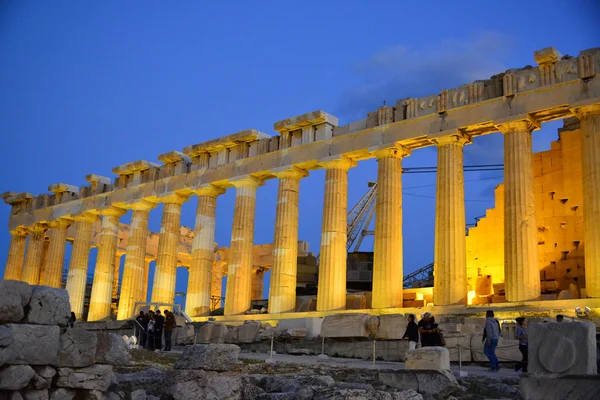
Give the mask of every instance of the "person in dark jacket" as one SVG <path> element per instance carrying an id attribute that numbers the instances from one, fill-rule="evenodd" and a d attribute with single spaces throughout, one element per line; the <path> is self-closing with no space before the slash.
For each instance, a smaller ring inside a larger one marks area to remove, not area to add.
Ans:
<path id="1" fill-rule="evenodd" d="M 76 317 L 74 312 L 71 312 L 71 315 L 68 321 L 67 325 L 71 327 L 72 329 L 74 326 L 74 324 L 76 320 Z"/>
<path id="2" fill-rule="evenodd" d="M 418 325 L 418 331 L 420 335 L 422 348 L 423 347 L 439 346 L 439 335 L 436 333 L 438 332 L 437 325 L 433 316 L 428 312 L 423 315 L 423 318 L 419 321 Z"/>
<path id="3" fill-rule="evenodd" d="M 496 350 L 501 332 L 500 324 L 498 320 L 494 318 L 494 314 L 493 310 L 487 310 L 484 332 L 482 341 L 484 342 L 484 353 L 490 361 L 490 371 L 495 372 L 499 371 L 500 367 L 499 361 L 496 355 Z"/>
<path id="4" fill-rule="evenodd" d="M 171 339 L 172 332 L 176 325 L 175 317 L 174 317 L 173 313 L 172 313 L 167 310 L 165 310 L 165 323 L 164 327 L 165 347 L 165 351 L 170 351 L 171 349 L 172 344 Z"/>
<path id="5" fill-rule="evenodd" d="M 415 315 L 409 313 L 408 320 L 408 324 L 405 332 L 402 338 L 404 340 L 409 340 L 409 350 L 416 350 L 419 339 L 419 332 L 417 324 L 415 322 Z"/>
<path id="6" fill-rule="evenodd" d="M 527 372 L 528 358 L 528 344 L 527 323 L 524 317 L 515 318 L 518 325 L 516 329 L 516 337 L 519 341 L 519 349 L 522 354 L 522 361 L 516 364 L 514 368 L 515 372 L 521 370 L 526 373 Z"/>
<path id="7" fill-rule="evenodd" d="M 136 317 L 137 327 L 141 332 L 140 333 L 140 344 L 139 344 L 142 348 L 145 347 L 147 332 L 147 321 L 145 324 L 145 313 L 142 311 L 140 311 L 140 314 Z"/>
<path id="8" fill-rule="evenodd" d="M 159 350 L 159 352 L 162 348 L 162 336 L 164 327 L 165 319 L 161 314 L 160 310 L 156 310 L 155 319 L 154 329 L 155 341 L 155 347 L 154 345 L 155 350 Z"/>

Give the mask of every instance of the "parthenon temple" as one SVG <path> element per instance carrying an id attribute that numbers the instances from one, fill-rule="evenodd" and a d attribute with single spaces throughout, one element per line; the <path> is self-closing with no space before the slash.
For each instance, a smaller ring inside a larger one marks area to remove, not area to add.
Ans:
<path id="1" fill-rule="evenodd" d="M 227 275 L 223 318 L 245 315 L 263 288 L 256 275 L 271 270 L 267 312 L 272 318 L 292 318 L 297 310 L 297 285 L 308 278 L 299 276 L 299 258 L 310 256 L 307 244 L 298 238 L 300 181 L 314 169 L 325 169 L 321 243 L 315 268 L 317 292 L 313 307 L 302 312 L 326 313 L 349 309 L 347 286 L 347 256 L 348 170 L 373 157 L 378 161 L 372 284 L 367 308 L 383 313 L 407 306 L 407 292 L 403 291 L 402 160 L 422 148 L 433 146 L 438 150 L 433 290 L 423 300 L 422 306 L 463 308 L 494 301 L 525 305 L 557 298 L 543 296 L 550 289 L 572 289 L 581 298 L 600 299 L 600 48 L 584 50 L 577 57 L 564 56 L 552 47 L 533 52 L 536 66 L 508 70 L 491 77 L 420 98 L 406 98 L 368 113 L 367 118 L 340 126 L 336 117 L 319 110 L 274 122 L 275 136 L 250 129 L 159 155 L 160 164 L 142 159 L 113 167 L 114 178 L 91 174 L 86 176 L 87 186 L 79 187 L 63 183 L 49 185 L 50 194 L 4 193 L 1 198 L 12 207 L 9 222 L 11 238 L 4 278 L 57 287 L 61 285 L 67 241 L 73 241 L 66 285 L 72 308 L 79 318 L 83 313 L 90 249 L 98 247 L 87 317 L 89 321 L 110 319 L 113 299 L 118 297 L 117 320 L 132 318 L 136 303 L 145 303 L 148 284 L 152 286 L 152 302 L 174 303 L 176 267 L 185 266 L 190 270 L 184 311 L 195 320 L 205 320 L 211 311 L 211 296 L 221 297 L 221 276 Z M 496 205 L 466 236 L 463 148 L 479 136 L 499 133 L 504 137 L 504 183 L 496 189 Z M 267 179 L 279 180 L 273 244 L 254 245 L 256 194 Z M 228 190 L 236 192 L 230 248 L 215 247 L 216 199 Z M 547 153 L 532 154 L 532 135 L 545 121 L 566 120 L 559 139 Z M 194 229 L 180 226 L 182 204 L 198 201 Z M 148 231 L 149 213 L 163 202 L 160 233 Z M 153 282 L 148 282 L 148 259 L 157 260 Z M 120 224 L 120 219 L 130 209 L 132 213 L 130 225 Z M 125 256 L 123 275 L 119 277 L 120 257 Z"/>

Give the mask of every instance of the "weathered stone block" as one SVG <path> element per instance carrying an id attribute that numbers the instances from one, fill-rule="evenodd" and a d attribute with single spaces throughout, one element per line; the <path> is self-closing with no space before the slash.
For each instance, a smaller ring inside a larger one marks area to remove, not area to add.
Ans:
<path id="1" fill-rule="evenodd" d="M 16 353 L 14 347 L 12 347 L 13 341 L 12 330 L 9 328 L 4 326 L 0 326 L 0 367 L 8 362 L 12 360 L 16 357 Z"/>
<path id="2" fill-rule="evenodd" d="M 14 353 L 14 358 L 7 363 L 11 364 L 50 365 L 54 364 L 58 358 L 60 328 L 56 326 L 26 325 L 10 324 L 6 326 L 12 331 L 13 343 L 9 347 Z"/>
<path id="3" fill-rule="evenodd" d="M 56 389 L 51 390 L 50 395 L 50 400 L 72 400 L 75 396 L 77 391 L 63 388 L 58 388 Z"/>
<path id="4" fill-rule="evenodd" d="M 56 386 L 65 388 L 95 390 L 106 391 L 115 377 L 113 371 L 113 367 L 109 365 L 96 364 L 89 367 L 76 369 L 70 368 L 59 368 L 56 382 Z"/>
<path id="5" fill-rule="evenodd" d="M 377 339 L 394 339 L 398 340 L 401 339 L 406 329 L 407 324 L 407 320 L 403 314 L 390 314 L 388 315 L 381 315 L 379 318 L 380 321 L 376 336 Z"/>
<path id="6" fill-rule="evenodd" d="M 247 321 L 238 327 L 238 339 L 239 343 L 250 343 L 254 342 L 260 328 L 261 328 L 261 324 L 256 322 L 251 321 Z"/>
<path id="7" fill-rule="evenodd" d="M 95 362 L 100 363 L 114 365 L 127 365 L 131 360 L 131 355 L 127 345 L 122 337 L 115 334 L 103 332 L 99 332 L 97 335 L 97 347 L 95 357 Z"/>
<path id="8" fill-rule="evenodd" d="M 182 326 L 178 326 L 173 330 L 172 337 L 173 343 L 176 345 L 184 345 L 193 344 L 195 339 L 195 330 L 193 324 L 186 324 Z"/>
<path id="9" fill-rule="evenodd" d="M 79 329 L 69 329 L 60 335 L 60 345 L 58 355 L 58 361 L 54 365 L 60 367 L 84 367 L 89 366 L 95 363 L 95 359 L 97 347 L 97 333 Z"/>
<path id="10" fill-rule="evenodd" d="M 588 374 L 596 375 L 597 371 L 596 358 L 596 331 L 594 323 L 585 321 L 580 322 L 562 323 L 546 323 L 540 324 L 536 323 L 529 325 L 529 359 L 528 372 L 537 373 Z"/>
<path id="11" fill-rule="evenodd" d="M 29 304 L 32 294 L 31 286 L 24 282 L 11 280 L 0 280 L 0 293 L 2 294 L 0 297 L 0 323 L 11 322 L 20 322 L 25 316 L 25 308 L 27 304 Z"/>
<path id="12" fill-rule="evenodd" d="M 411 370 L 438 370 L 436 371 L 450 370 L 450 358 L 448 349 L 441 347 L 425 347 L 410 351 L 407 352 L 405 368 Z"/>
<path id="13" fill-rule="evenodd" d="M 530 374 L 521 377 L 520 382 L 520 386 L 521 394 L 524 400 L 560 400 L 564 399 L 575 400 L 594 400 L 600 398 L 600 376 L 585 375 L 573 376 L 562 376 L 555 374 L 542 375 L 538 374 Z"/>
<path id="14" fill-rule="evenodd" d="M 19 390 L 26 387 L 35 375 L 35 371 L 31 367 L 27 365 L 12 365 L 0 369 L 0 390 Z"/>
<path id="15" fill-rule="evenodd" d="M 33 324 L 50 325 L 66 325 L 70 317 L 71 309 L 68 292 L 63 289 L 58 289 L 45 286 L 34 286 L 32 292 L 31 300 L 29 303 L 29 309 L 26 318 L 27 323 Z"/>
<path id="16" fill-rule="evenodd" d="M 32 381 L 35 389 L 47 389 L 51 387 L 53 377 L 56 375 L 56 370 L 48 366 L 42 366 L 40 367 L 33 367 L 36 373 Z"/>
<path id="17" fill-rule="evenodd" d="M 225 324 L 219 323 L 208 322 L 200 327 L 197 338 L 197 343 L 203 343 L 207 344 L 212 343 L 225 343 L 225 340 L 229 331 Z"/>
<path id="18" fill-rule="evenodd" d="M 200 369 L 212 371 L 228 371 L 237 363 L 240 350 L 238 346 L 230 344 L 211 344 L 207 345 L 195 345 L 187 347 L 179 360 L 175 363 L 174 368 L 179 369 Z"/>
<path id="19" fill-rule="evenodd" d="M 48 389 L 44 388 L 45 389 L 27 389 L 22 392 L 23 398 L 26 400 L 48 400 L 49 398 L 49 394 Z"/>
<path id="20" fill-rule="evenodd" d="M 371 315 L 365 314 L 335 314 L 324 318 L 321 329 L 321 337 L 369 337 L 369 332 L 367 326 Z"/>
<path id="21" fill-rule="evenodd" d="M 378 381 L 387 386 L 398 389 L 403 390 L 411 389 L 421 394 L 435 398 L 445 398 L 459 387 L 455 377 L 449 371 L 421 370 L 410 371 L 406 370 L 399 370 L 397 371 L 380 371 L 378 375 Z"/>

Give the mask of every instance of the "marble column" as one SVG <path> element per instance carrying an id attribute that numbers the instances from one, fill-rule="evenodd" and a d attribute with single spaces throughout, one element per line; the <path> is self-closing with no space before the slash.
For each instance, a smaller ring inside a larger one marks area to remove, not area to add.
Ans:
<path id="1" fill-rule="evenodd" d="M 188 196 L 176 194 L 161 200 L 164 204 L 158 247 L 151 302 L 174 303 L 175 292 L 176 274 L 178 256 L 178 250 L 181 226 L 180 222 L 182 205 L 187 200 Z"/>
<path id="2" fill-rule="evenodd" d="M 198 189 L 194 192 L 198 195 L 198 203 L 195 221 L 194 232 L 194 237 L 192 244 L 191 264 L 189 270 L 188 287 L 186 299 L 186 313 L 191 316 L 208 315 L 211 305 L 210 296 L 215 242 L 214 244 L 216 208 L 217 197 L 226 191 L 224 189 L 211 185 L 204 188 Z"/>
<path id="3" fill-rule="evenodd" d="M 278 199 L 276 210 L 276 215 L 273 250 L 273 265 L 271 271 L 269 298 L 269 313 L 275 313 L 294 312 L 296 304 L 296 287 L 297 267 L 299 210 L 298 206 L 300 179 L 308 175 L 308 171 L 294 167 L 283 171 L 273 173 L 279 178 Z"/>
<path id="4" fill-rule="evenodd" d="M 223 306 L 216 299 L 222 299 L 222 291 L 223 265 L 224 263 L 220 261 L 214 261 L 212 267 L 210 294 L 211 299 L 210 302 L 210 311 Z"/>
<path id="5" fill-rule="evenodd" d="M 75 235 L 73 243 L 67 280 L 66 289 L 69 295 L 71 307 L 76 316 L 79 321 L 82 317 L 84 308 L 84 300 L 90 251 L 93 232 L 92 231 L 94 222 L 97 220 L 97 216 L 89 214 L 84 214 L 74 217 Z"/>
<path id="6" fill-rule="evenodd" d="M 4 280 L 21 280 L 23 265 L 25 257 L 25 250 L 27 239 L 27 230 L 23 228 L 18 228 L 10 231 L 11 239 L 4 275 Z"/>
<path id="7" fill-rule="evenodd" d="M 88 316 L 87 321 L 93 321 L 110 319 L 116 255 L 118 242 L 119 222 L 120 217 L 125 213 L 125 210 L 113 208 L 102 211 L 102 219 L 96 264 L 95 268 Z"/>
<path id="8" fill-rule="evenodd" d="M 114 269 L 112 287 L 112 299 L 117 299 L 119 296 L 119 282 L 120 274 L 121 260 L 122 254 L 118 253 L 116 253 L 115 258 Z"/>
<path id="9" fill-rule="evenodd" d="M 49 223 L 50 229 L 48 233 L 49 239 L 49 247 L 46 256 L 44 270 L 43 285 L 55 288 L 61 288 L 62 284 L 62 277 L 67 239 L 67 228 L 73 221 L 60 219 Z"/>
<path id="10" fill-rule="evenodd" d="M 136 301 L 147 302 L 148 300 L 149 274 L 150 269 L 150 265 L 154 260 L 156 268 L 156 260 L 152 259 L 145 259 L 143 274 L 143 278 L 140 285 L 139 290 L 139 299 Z"/>
<path id="11" fill-rule="evenodd" d="M 575 111 L 581 122 L 580 128 L 582 141 L 582 177 L 583 185 L 584 245 L 586 288 L 587 297 L 600 298 L 600 104 L 581 108 Z"/>
<path id="12" fill-rule="evenodd" d="M 29 234 L 26 254 L 24 261 L 21 280 L 30 284 L 31 285 L 38 285 L 43 253 L 46 227 L 41 225 L 35 225 L 29 228 Z"/>
<path id="13" fill-rule="evenodd" d="M 344 310 L 346 306 L 346 295 L 347 217 L 348 169 L 356 165 L 354 160 L 343 157 L 320 163 L 321 167 L 326 168 L 326 177 L 322 224 L 322 229 L 318 283 L 317 306 L 317 311 Z"/>
<path id="14" fill-rule="evenodd" d="M 466 240 L 465 231 L 466 227 L 464 193 L 463 146 L 470 141 L 468 137 L 460 134 L 455 134 L 434 139 L 438 154 L 437 171 L 436 214 L 435 246 L 434 251 L 434 281 L 433 298 L 435 305 L 467 304 Z"/>
<path id="15" fill-rule="evenodd" d="M 120 294 L 117 320 L 125 320 L 131 318 L 134 312 L 135 303 L 143 301 L 143 286 L 149 284 L 144 276 L 146 248 L 148 232 L 148 220 L 150 210 L 156 207 L 156 204 L 145 200 L 143 200 L 129 207 L 133 210 L 131 221 L 129 236 L 126 249 L 126 256 Z"/>
<path id="16" fill-rule="evenodd" d="M 505 209 L 504 221 L 505 233 L 504 249 L 505 257 L 505 291 L 507 300 L 511 302 L 534 300 L 540 297 L 540 278 L 538 256 L 538 246 L 534 191 L 534 181 L 532 161 L 532 148 L 531 133 L 537 127 L 533 121 L 524 120 L 498 124 L 498 128 L 504 135 L 504 165 L 505 187 L 504 195 Z"/>
<path id="17" fill-rule="evenodd" d="M 261 185 L 262 181 L 252 177 L 230 182 L 236 186 L 236 197 L 228 270 L 224 315 L 231 315 L 242 314 L 250 308 L 252 286 L 251 282 L 253 259 L 253 252 L 254 230 L 257 187 Z"/>
<path id="18" fill-rule="evenodd" d="M 403 247 L 402 224 L 402 158 L 411 153 L 401 146 L 396 146 L 372 152 L 377 157 L 378 167 L 377 190 L 376 194 L 373 272 L 372 308 L 390 308 L 403 306 Z"/>
<path id="19" fill-rule="evenodd" d="M 44 274 L 47 261 L 48 251 L 50 244 L 48 237 L 45 237 L 44 245 L 42 253 L 42 259 L 38 281 L 38 285 L 44 285 Z"/>
<path id="20" fill-rule="evenodd" d="M 262 300 L 264 296 L 263 297 L 264 287 L 264 271 L 261 267 L 252 272 L 252 287 L 251 300 Z"/>

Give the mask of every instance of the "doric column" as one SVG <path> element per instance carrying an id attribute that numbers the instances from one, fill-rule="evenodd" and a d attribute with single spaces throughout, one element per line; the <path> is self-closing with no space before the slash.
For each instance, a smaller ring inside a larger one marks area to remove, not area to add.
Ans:
<path id="1" fill-rule="evenodd" d="M 38 281 L 38 285 L 45 285 L 44 282 L 44 274 L 47 261 L 48 251 L 48 250 L 50 246 L 49 238 L 45 237 L 43 250 L 42 253 L 42 260 L 41 264 L 39 277 Z"/>
<path id="2" fill-rule="evenodd" d="M 253 177 L 248 177 L 243 179 L 232 182 L 236 188 L 236 198 L 228 270 L 224 315 L 231 315 L 242 314 L 250 308 L 252 286 L 251 282 L 253 255 L 254 228 L 256 201 L 256 189 L 263 182 Z"/>
<path id="3" fill-rule="evenodd" d="M 38 285 L 43 253 L 46 227 L 37 224 L 29 228 L 29 236 L 26 254 L 25 256 L 21 280 L 30 284 L 31 285 Z"/>
<path id="4" fill-rule="evenodd" d="M 89 256 L 93 232 L 92 231 L 94 222 L 97 220 L 97 216 L 89 214 L 83 214 L 75 217 L 75 235 L 72 248 L 71 257 L 68 273 L 66 288 L 70 298 L 71 307 L 77 318 L 81 319 L 83 314 L 86 283 L 89 260 Z"/>
<path id="5" fill-rule="evenodd" d="M 48 233 L 49 239 L 49 245 L 45 259 L 43 285 L 55 288 L 61 288 L 62 284 L 62 277 L 67 239 L 67 228 L 72 222 L 69 220 L 59 219 L 59 220 L 51 222 L 49 224 L 50 229 Z"/>
<path id="6" fill-rule="evenodd" d="M 293 168 L 273 173 L 279 178 L 278 199 L 276 210 L 276 215 L 273 250 L 273 265 L 271 271 L 269 298 L 269 313 L 295 312 L 298 241 L 298 221 L 299 211 L 298 207 L 300 179 L 308 175 L 308 171 L 293 166 Z"/>
<path id="7" fill-rule="evenodd" d="M 346 308 L 346 282 L 347 207 L 348 169 L 355 166 L 356 161 L 343 157 L 320 163 L 326 170 L 326 177 L 322 224 L 322 229 L 318 283 L 317 306 L 317 311 L 342 310 Z"/>
<path id="8" fill-rule="evenodd" d="M 403 257 L 402 214 L 402 158 L 411 153 L 401 145 L 389 148 L 383 149 L 372 152 L 377 157 L 378 167 L 377 190 L 376 194 L 373 274 L 372 308 L 403 307 Z"/>
<path id="9" fill-rule="evenodd" d="M 117 246 L 118 244 L 119 219 L 126 211 L 118 208 L 110 208 L 102 211 L 102 219 L 96 264 L 94 274 L 88 317 L 87 321 L 96 321 L 110 318 L 115 267 Z"/>
<path id="10" fill-rule="evenodd" d="M 580 126 L 582 142 L 582 170 L 583 192 L 584 236 L 584 245 L 586 288 L 587 297 L 600 298 L 600 105 L 577 108 L 576 113 L 580 120 Z"/>
<path id="11" fill-rule="evenodd" d="M 471 140 L 462 134 L 455 134 L 434 139 L 438 153 L 437 176 L 436 211 L 436 222 L 434 260 L 434 304 L 439 305 L 467 304 L 466 254 L 464 185 L 463 162 L 463 146 Z"/>
<path id="12" fill-rule="evenodd" d="M 210 290 L 210 298 L 211 296 L 210 305 L 210 311 L 223 306 L 220 304 L 214 299 L 218 299 L 222 298 L 222 289 L 223 267 L 224 262 L 220 261 L 214 261 L 212 265 L 211 283 Z"/>
<path id="13" fill-rule="evenodd" d="M 146 248 L 148 232 L 148 220 L 150 210 L 157 206 L 156 204 L 145 200 L 143 200 L 131 206 L 132 214 L 129 236 L 126 249 L 126 256 L 118 308 L 118 320 L 125 320 L 131 318 L 133 315 L 135 303 L 143 301 L 143 287 L 148 284 L 144 276 Z"/>
<path id="14" fill-rule="evenodd" d="M 4 280 L 21 280 L 23 265 L 25 257 L 25 250 L 27 238 L 27 230 L 23 228 L 19 228 L 11 231 L 10 230 L 11 240 L 7 260 L 4 273 Z"/>
<path id="15" fill-rule="evenodd" d="M 139 296 L 137 301 L 146 302 L 148 297 L 149 278 L 150 264 L 154 261 L 156 267 L 156 260 L 152 259 L 146 258 L 144 263 L 143 278 L 140 286 L 139 287 Z"/>
<path id="16" fill-rule="evenodd" d="M 264 271 L 261 267 L 252 272 L 252 287 L 251 300 L 263 300 L 264 284 Z"/>
<path id="17" fill-rule="evenodd" d="M 111 309 L 114 313 L 117 309 L 117 303 L 112 302 L 112 300 L 119 299 L 119 283 L 120 273 L 121 261 L 122 253 L 117 252 L 115 256 L 114 270 L 112 286 Z"/>
<path id="18" fill-rule="evenodd" d="M 161 224 L 153 286 L 151 302 L 173 303 L 175 295 L 176 271 L 177 267 L 179 239 L 181 226 L 180 221 L 182 204 L 187 200 L 188 196 L 176 194 L 163 199 L 164 206 Z"/>
<path id="19" fill-rule="evenodd" d="M 532 147 L 531 132 L 538 127 L 532 120 L 520 120 L 497 125 L 499 130 L 504 134 L 504 163 L 505 191 L 504 195 L 505 207 L 504 223 L 505 231 L 504 251 L 505 255 L 505 291 L 507 300 L 511 302 L 533 300 L 540 296 L 540 285 L 536 215 L 535 209 L 533 167 L 532 163 Z"/>
<path id="20" fill-rule="evenodd" d="M 211 185 L 204 188 L 198 189 L 194 192 L 198 195 L 198 203 L 195 221 L 194 232 L 194 238 L 192 242 L 192 246 L 191 263 L 189 271 L 188 287 L 186 299 L 186 313 L 191 316 L 208 315 L 211 305 L 210 298 L 213 262 L 214 254 L 214 245 L 216 207 L 217 197 L 226 191 L 224 189 Z"/>

